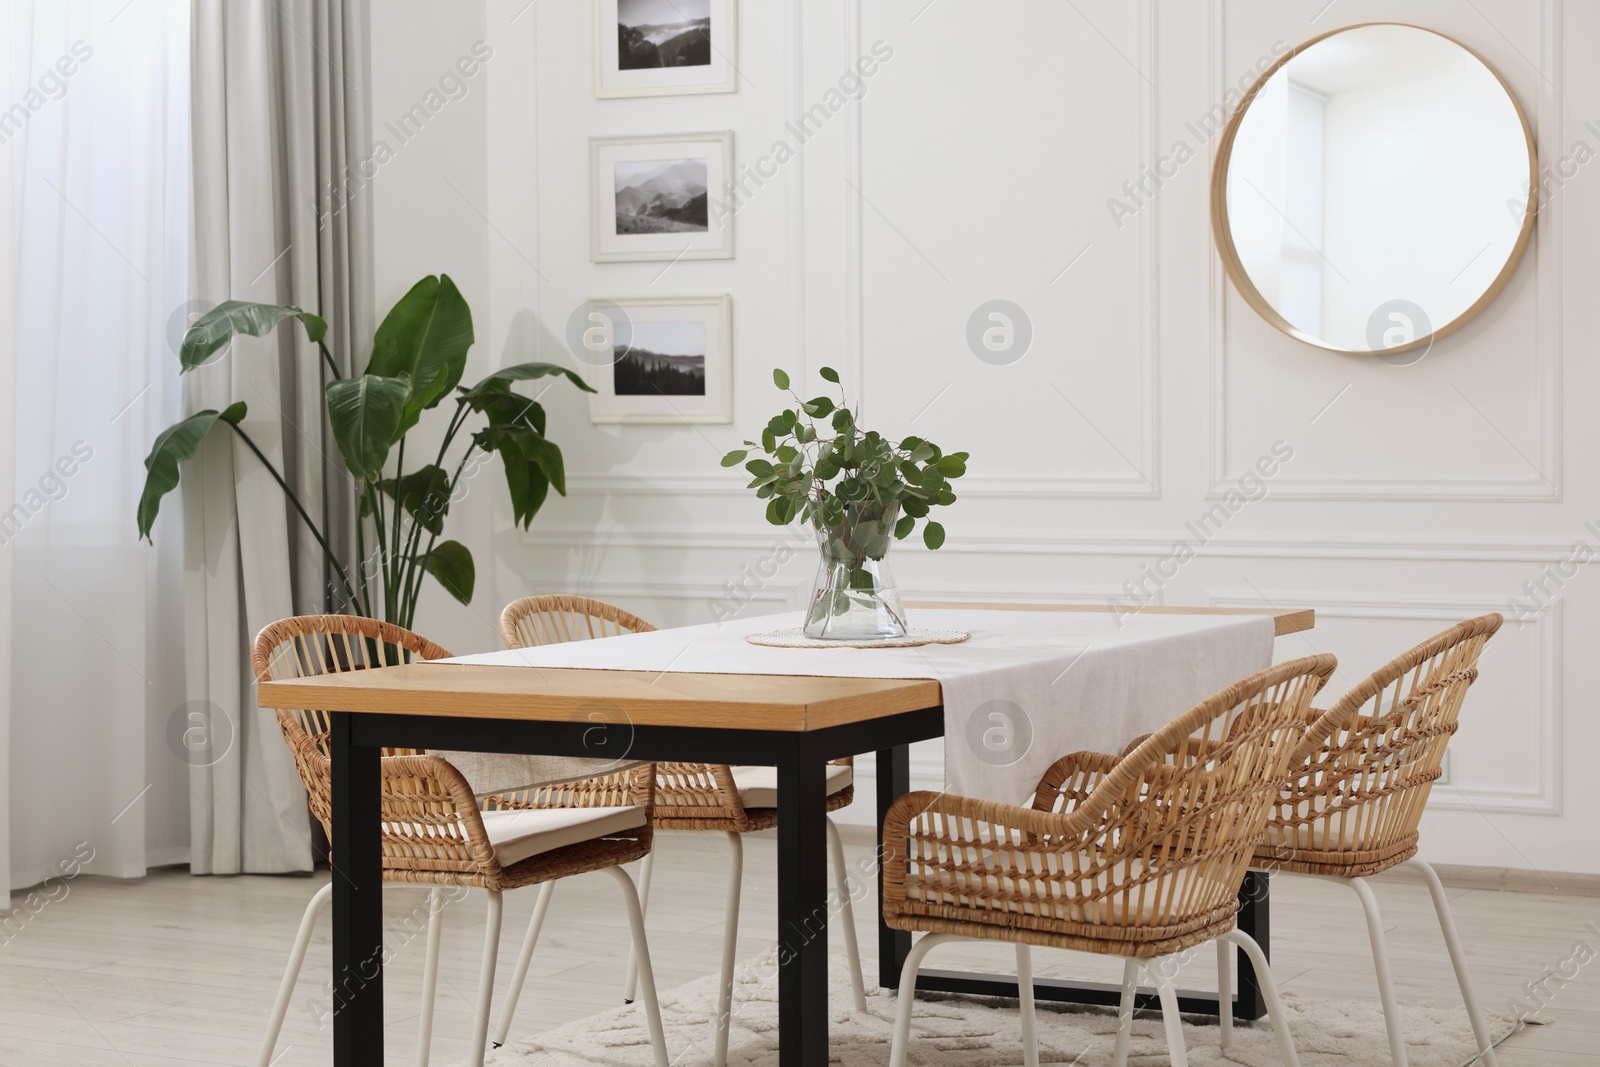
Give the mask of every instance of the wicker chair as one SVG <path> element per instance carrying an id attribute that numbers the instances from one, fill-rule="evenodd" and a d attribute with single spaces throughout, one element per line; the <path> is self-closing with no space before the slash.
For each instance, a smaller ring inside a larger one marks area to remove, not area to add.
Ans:
<path id="1" fill-rule="evenodd" d="M 419 1064 L 427 1064 L 438 962 L 443 886 L 476 887 L 488 891 L 488 918 L 470 1065 L 481 1067 L 485 1051 L 505 891 L 593 871 L 605 871 L 619 882 L 644 976 L 644 1002 L 657 1067 L 668 1065 L 639 901 L 633 882 L 621 865 L 650 854 L 654 774 L 649 767 L 497 800 L 482 811 L 467 780 L 448 761 L 415 750 L 386 748 L 380 761 L 384 881 L 432 886 L 424 976 L 424 1001 L 419 1040 Z M 333 615 L 290 618 L 265 627 L 254 643 L 252 665 L 258 681 L 313 676 L 450 656 L 445 649 L 405 629 L 366 618 Z M 326 710 L 278 710 L 279 726 L 293 753 L 313 811 L 331 839 L 330 719 Z M 331 895 L 331 881 L 308 905 L 275 1005 L 261 1063 L 268 1063 L 319 912 Z M 519 995 L 526 965 L 518 971 L 511 996 Z M 534 925 L 543 920 L 542 909 L 536 909 Z"/>
<path id="2" fill-rule="evenodd" d="M 883 917 L 892 929 L 928 932 L 912 946 L 900 979 L 890 1067 L 905 1067 L 918 966 L 932 948 L 956 939 L 1008 941 L 1016 946 L 1025 1064 L 1037 1067 L 1030 946 L 1037 944 L 1125 958 L 1115 1064 L 1126 1064 L 1140 967 L 1158 990 L 1173 1065 L 1187 1063 L 1175 989 L 1176 954 L 1217 938 L 1243 947 L 1257 969 L 1284 1064 L 1298 1064 L 1265 956 L 1252 938 L 1235 928 L 1238 893 L 1256 848 L 1264 840 L 1266 819 L 1304 737 L 1309 703 L 1334 669 L 1335 658 L 1321 654 L 1275 666 L 1236 683 L 1185 713 L 1122 757 L 1083 751 L 1060 758 L 1042 777 L 1031 808 L 931 792 L 908 793 L 892 805 L 884 825 Z"/>
<path id="3" fill-rule="evenodd" d="M 742 834 L 777 826 L 776 777 L 773 768 L 680 762 L 656 763 L 654 827 L 659 830 L 694 830 L 726 833 L 731 852 L 714 1065 L 726 1065 L 742 871 Z M 526 597 L 506 606 L 499 627 L 509 648 L 517 648 L 655 630 L 648 622 L 605 602 L 570 594 Z M 836 892 L 841 902 L 841 921 L 857 1010 L 866 1011 L 864 987 L 841 837 L 830 817 L 827 829 Z M 830 813 L 848 805 L 853 798 L 851 761 L 845 758 L 828 769 L 826 810 Z M 653 856 L 645 856 L 640 872 L 640 897 L 647 907 Z M 633 1001 L 636 976 L 630 967 L 623 999 Z"/>
<path id="4" fill-rule="evenodd" d="M 1497 1067 L 1491 1037 L 1475 995 L 1449 904 L 1433 867 L 1417 857 L 1419 822 L 1434 780 L 1438 780 L 1447 743 L 1456 730 L 1462 701 L 1477 675 L 1476 664 L 1485 645 L 1503 623 L 1500 614 L 1489 614 L 1460 623 L 1412 648 L 1354 687 L 1326 712 L 1312 710 L 1307 735 L 1288 785 L 1273 807 L 1265 841 L 1256 853 L 1252 866 L 1269 870 L 1314 875 L 1342 881 L 1355 891 L 1364 909 L 1394 1065 L 1405 1067 L 1407 1060 L 1378 904 L 1367 878 L 1397 866 L 1412 866 L 1426 880 L 1484 1065 Z"/>

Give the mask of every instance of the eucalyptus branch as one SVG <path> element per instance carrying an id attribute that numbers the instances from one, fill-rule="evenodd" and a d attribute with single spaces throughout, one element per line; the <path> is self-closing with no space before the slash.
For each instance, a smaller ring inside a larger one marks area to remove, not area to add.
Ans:
<path id="1" fill-rule="evenodd" d="M 228 423 L 237 435 L 255 455 L 276 481 L 323 551 L 327 560 L 337 571 L 345 587 L 346 594 L 366 613 L 366 607 L 357 596 L 344 566 L 327 542 L 324 536 L 282 476 L 252 439 L 236 423 Z"/>

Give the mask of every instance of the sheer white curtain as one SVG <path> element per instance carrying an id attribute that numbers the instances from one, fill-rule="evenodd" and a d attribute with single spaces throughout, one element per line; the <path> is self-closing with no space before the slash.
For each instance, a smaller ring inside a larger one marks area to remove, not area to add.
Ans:
<path id="1" fill-rule="evenodd" d="M 187 859 L 189 774 L 182 629 L 182 515 L 174 503 L 155 529 L 155 548 L 137 542 L 133 515 L 144 474 L 142 460 L 157 432 L 180 415 L 173 341 L 184 325 L 188 288 L 189 6 L 187 0 L 8 0 L 5 80 L 0 127 L 4 147 L 5 267 L 0 272 L 6 344 L 0 351 L 0 414 L 0 554 L 0 577 L 12 622 L 9 641 L 0 642 L 0 670 L 9 653 L 9 753 L 6 791 L 11 888 L 37 884 L 63 860 L 94 850 L 89 872 L 129 877 L 153 864 Z"/>

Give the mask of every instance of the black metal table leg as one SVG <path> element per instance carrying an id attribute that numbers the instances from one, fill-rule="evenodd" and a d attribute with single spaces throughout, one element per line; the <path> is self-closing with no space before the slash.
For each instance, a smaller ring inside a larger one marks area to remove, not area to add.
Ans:
<path id="1" fill-rule="evenodd" d="M 828 1060 L 827 866 L 825 817 L 825 757 L 804 739 L 799 739 L 778 763 L 778 867 L 780 1067 L 826 1067 Z"/>
<path id="2" fill-rule="evenodd" d="M 909 792 L 909 746 L 902 745 L 876 752 L 876 774 L 877 845 L 882 848 L 884 823 L 888 810 L 896 798 Z M 884 874 L 880 854 L 878 877 L 879 984 L 884 988 L 896 988 L 912 944 L 911 932 L 890 929 L 884 922 L 882 908 Z"/>
<path id="3" fill-rule="evenodd" d="M 1269 873 L 1252 870 L 1247 873 L 1239 894 L 1240 905 L 1237 917 L 1237 929 L 1252 937 L 1260 944 L 1263 953 L 1270 961 Z M 1244 950 L 1236 948 L 1237 996 L 1234 1003 L 1235 1017 L 1250 1020 L 1262 1018 L 1266 1013 L 1266 1006 L 1258 978 Z"/>
<path id="4" fill-rule="evenodd" d="M 331 719 L 332 883 L 333 946 L 333 1061 L 336 1067 L 382 1067 L 384 1060 L 383 1040 L 382 869 L 380 833 L 379 747 L 356 745 L 352 738 L 352 713 L 333 713 Z"/>

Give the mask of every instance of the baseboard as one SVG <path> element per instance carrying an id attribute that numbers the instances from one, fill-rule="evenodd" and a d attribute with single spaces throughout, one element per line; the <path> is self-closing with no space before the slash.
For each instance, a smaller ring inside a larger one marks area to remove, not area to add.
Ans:
<path id="1" fill-rule="evenodd" d="M 1537 894 L 1569 896 L 1600 897 L 1600 874 L 1572 872 L 1551 872 L 1527 869 L 1436 864 L 1434 868 L 1446 886 L 1456 888 L 1490 890 Z"/>
<path id="2" fill-rule="evenodd" d="M 1434 868 L 1446 886 L 1452 888 L 1569 896 L 1600 897 L 1600 874 L 1569 872 L 1551 872 L 1514 868 L 1435 864 Z M 871 847 L 877 842 L 874 827 L 856 824 L 838 823 L 840 834 L 844 843 Z M 1398 868 L 1383 877 L 1422 877 L 1406 868 Z"/>

